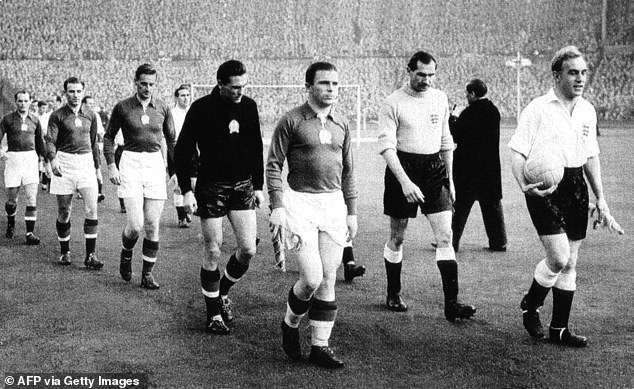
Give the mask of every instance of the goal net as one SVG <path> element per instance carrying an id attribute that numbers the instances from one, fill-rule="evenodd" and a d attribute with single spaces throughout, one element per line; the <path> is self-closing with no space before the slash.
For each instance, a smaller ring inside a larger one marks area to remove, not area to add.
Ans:
<path id="1" fill-rule="evenodd" d="M 245 94 L 256 101 L 258 105 L 262 132 L 265 144 L 268 143 L 275 127 L 282 115 L 294 107 L 303 104 L 306 100 L 306 89 L 304 85 L 247 85 Z M 349 121 L 353 139 L 358 145 L 361 140 L 362 115 L 361 106 L 361 90 L 360 85 L 340 85 L 338 101 L 336 105 L 336 112 L 346 117 Z M 192 84 L 192 101 L 209 94 L 215 86 L 210 84 Z"/>

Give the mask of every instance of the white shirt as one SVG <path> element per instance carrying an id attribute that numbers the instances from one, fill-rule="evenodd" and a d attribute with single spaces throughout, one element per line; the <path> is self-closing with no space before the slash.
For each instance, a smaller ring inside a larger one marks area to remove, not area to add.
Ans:
<path id="1" fill-rule="evenodd" d="M 188 111 L 189 107 L 185 109 L 181 108 L 177 105 L 172 108 L 171 109 L 172 116 L 174 121 L 175 132 L 176 138 L 177 139 L 179 135 L 183 125 L 187 111 Z"/>
<path id="2" fill-rule="evenodd" d="M 599 148 L 596 135 L 597 116 L 593 105 L 582 97 L 578 99 L 571 114 L 562 101 L 557 98 L 552 88 L 548 93 L 535 99 L 522 111 L 517 128 L 508 145 L 513 150 L 518 152 L 528 158 L 533 153 L 545 150 L 550 150 L 563 160 L 565 167 L 579 167 L 584 165 L 589 157 L 598 156 Z"/>
<path id="3" fill-rule="evenodd" d="M 430 89 L 424 92 L 416 92 L 407 84 L 393 93 L 386 99 L 379 112 L 379 152 L 383 153 L 387 148 L 417 154 L 433 154 L 441 151 L 452 150 L 454 146 L 448 123 L 449 116 L 448 99 L 445 93 L 437 89 Z"/>

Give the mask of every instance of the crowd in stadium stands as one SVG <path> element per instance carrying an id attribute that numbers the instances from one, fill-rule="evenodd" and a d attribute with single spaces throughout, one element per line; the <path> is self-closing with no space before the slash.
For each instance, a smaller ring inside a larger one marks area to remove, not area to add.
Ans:
<path id="1" fill-rule="evenodd" d="M 376 118 L 378 104 L 404 81 L 406 59 L 413 50 L 424 48 L 439 58 L 438 83 L 458 105 L 464 105 L 464 85 L 470 78 L 479 77 L 486 80 L 493 98 L 504 117 L 514 118 L 516 114 L 515 71 L 504 64 L 520 51 L 533 61 L 533 66 L 522 70 L 522 105 L 548 88 L 548 63 L 553 50 L 572 42 L 589 54 L 592 73 L 588 96 L 597 107 L 601 119 L 628 120 L 634 118 L 632 88 L 634 65 L 634 54 L 603 57 L 599 55 L 601 0 L 509 0 L 491 7 L 488 0 L 423 1 L 411 0 L 394 5 L 394 1 L 376 0 L 339 1 L 285 0 L 244 3 L 237 0 L 177 0 L 124 2 L 113 0 L 91 1 L 24 0 L 20 2 L 0 2 L 0 8 L 5 20 L 16 21 L 0 25 L 0 77 L 9 80 L 15 87 L 25 87 L 40 96 L 62 91 L 62 81 L 71 74 L 87 80 L 87 91 L 108 109 L 121 98 L 132 93 L 133 71 L 140 62 L 154 62 L 159 68 L 160 94 L 169 100 L 174 87 L 183 82 L 210 84 L 215 82 L 213 72 L 222 61 L 232 57 L 242 60 L 248 65 L 252 84 L 301 84 L 304 69 L 311 60 L 329 58 L 339 66 L 343 83 L 360 85 L 362 106 L 370 119 Z M 608 15 L 614 44 L 634 44 L 634 30 L 628 20 L 634 20 L 634 7 L 628 0 L 611 0 Z M 283 89 L 254 91 L 263 97 L 258 101 L 266 115 L 275 117 L 285 110 L 278 101 L 289 100 L 289 92 Z M 355 112 L 354 90 L 350 89 L 343 100 L 344 110 Z"/>

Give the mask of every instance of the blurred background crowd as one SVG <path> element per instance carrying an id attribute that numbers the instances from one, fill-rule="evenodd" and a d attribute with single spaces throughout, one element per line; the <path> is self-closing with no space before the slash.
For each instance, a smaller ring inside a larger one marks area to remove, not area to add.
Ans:
<path id="1" fill-rule="evenodd" d="M 407 60 L 414 51 L 425 49 L 438 58 L 437 85 L 448 93 L 453 104 L 465 105 L 464 86 L 470 78 L 483 78 L 489 86 L 491 99 L 497 104 L 504 118 L 516 117 L 516 71 L 504 64 L 519 52 L 533 63 L 521 71 L 522 105 L 546 91 L 551 83 L 549 64 L 553 52 L 564 45 L 574 44 L 587 54 L 591 72 L 586 97 L 595 104 L 601 121 L 631 121 L 634 117 L 634 2 L 627 0 L 607 0 L 607 34 L 602 34 L 602 0 L 273 0 L 246 2 L 235 0 L 137 0 L 132 2 L 113 0 L 24 0 L 0 2 L 0 76 L 6 111 L 13 99 L 12 90 L 22 88 L 32 91 L 37 99 L 47 99 L 62 92 L 62 81 L 73 74 L 86 81 L 86 93 L 95 97 L 97 104 L 108 110 L 119 100 L 132 94 L 133 73 L 139 63 L 150 62 L 159 67 L 159 94 L 170 102 L 174 88 L 181 83 L 214 84 L 216 66 L 230 58 L 242 60 L 249 70 L 251 84 L 302 84 L 305 67 L 314 60 L 328 60 L 338 65 L 343 83 L 359 85 L 363 113 L 370 120 L 375 120 L 380 102 L 405 81 Z M 255 97 L 266 120 L 275 118 L 303 97 L 298 89 L 254 89 L 248 93 Z M 356 88 L 344 88 L 340 110 L 355 116 Z"/>

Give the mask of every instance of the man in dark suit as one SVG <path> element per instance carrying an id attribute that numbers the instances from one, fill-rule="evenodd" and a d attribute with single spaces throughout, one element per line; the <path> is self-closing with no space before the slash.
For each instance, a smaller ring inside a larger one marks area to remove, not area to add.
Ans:
<path id="1" fill-rule="evenodd" d="M 481 79 L 473 79 L 466 85 L 466 97 L 469 104 L 458 117 L 450 115 L 450 130 L 457 147 L 454 152 L 453 171 L 456 193 L 456 199 L 454 205 L 455 211 L 452 223 L 454 251 L 458 251 L 461 237 L 471 209 L 475 201 L 479 202 L 487 235 L 489 240 L 488 251 L 506 251 L 507 242 L 502 204 L 501 172 L 499 152 L 500 130 L 500 114 L 495 105 L 486 96 L 488 87 Z"/>

